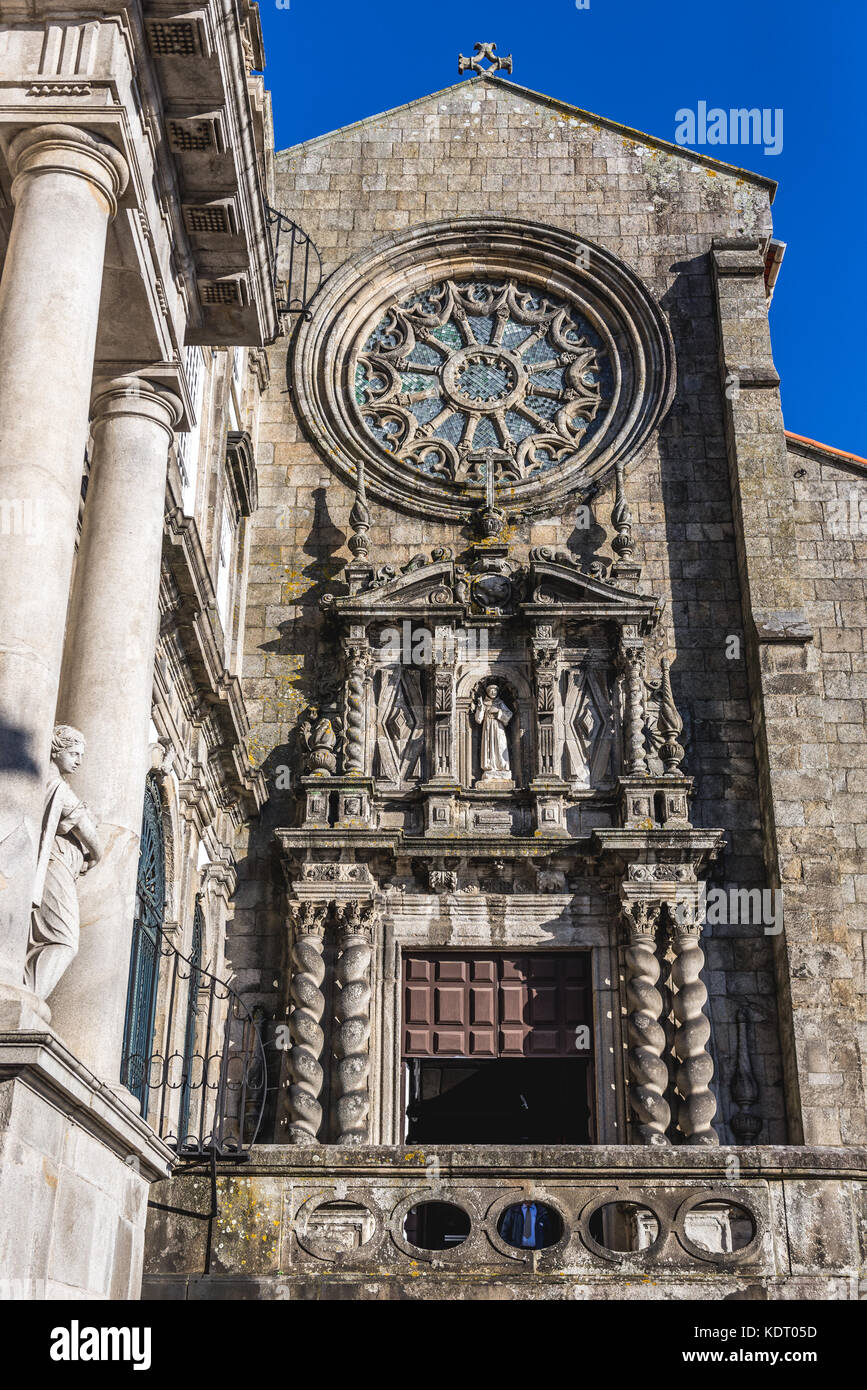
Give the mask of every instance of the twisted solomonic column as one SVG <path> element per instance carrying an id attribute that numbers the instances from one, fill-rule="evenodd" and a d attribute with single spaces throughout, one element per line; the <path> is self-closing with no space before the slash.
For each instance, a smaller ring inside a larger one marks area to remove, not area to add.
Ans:
<path id="1" fill-rule="evenodd" d="M 644 775 L 648 771 L 645 746 L 645 722 L 644 689 L 645 656 L 643 644 L 639 641 L 624 642 L 621 651 L 621 665 L 625 680 L 624 705 L 626 756 L 627 772 L 632 775 Z"/>
<path id="2" fill-rule="evenodd" d="M 343 769 L 345 773 L 365 773 L 366 742 L 367 652 L 366 642 L 347 641 L 345 645 L 346 675 L 344 694 L 344 744 Z"/>
<path id="3" fill-rule="evenodd" d="M 296 909 L 291 956 L 292 976 L 290 986 L 291 1009 L 289 1023 L 291 1046 L 289 1056 L 290 1085 L 289 1090 L 289 1138 L 293 1144 L 309 1145 L 317 1142 L 322 1121 L 322 1108 L 318 1098 L 323 1084 L 322 1054 L 324 1039 L 321 1021 L 324 1010 L 323 980 L 325 972 L 323 961 L 324 935 L 328 905 L 303 902 Z"/>
<path id="4" fill-rule="evenodd" d="M 710 1023 L 703 1010 L 709 996 L 700 975 L 706 961 L 700 945 L 701 924 L 693 904 L 681 901 L 669 914 L 671 936 L 675 957 L 671 972 L 671 984 L 674 990 L 673 1007 L 676 1023 L 674 1050 L 676 1061 L 676 1083 L 681 1099 L 678 1112 L 678 1123 L 689 1144 L 718 1145 L 719 1139 L 711 1124 L 718 1105 L 709 1085 L 713 1072 L 713 1062 L 707 1050 L 711 1030 Z"/>
<path id="5" fill-rule="evenodd" d="M 627 942 L 625 955 L 626 977 L 628 1059 L 630 1079 L 629 1099 L 643 1143 L 658 1146 L 669 1144 L 666 1134 L 671 1118 L 670 1108 L 665 1098 L 669 1071 L 664 1058 L 666 1036 L 660 1020 L 663 1009 L 663 998 L 657 987 L 660 975 L 660 965 L 656 951 L 656 934 L 660 917 L 660 904 L 636 900 L 624 905 L 624 919 Z"/>
<path id="6" fill-rule="evenodd" d="M 339 955 L 336 970 L 338 989 L 335 1005 L 337 1024 L 334 1039 L 334 1052 L 337 1059 L 336 1076 L 338 1127 L 338 1143 L 357 1144 L 369 1142 L 370 1013 L 371 995 L 369 976 L 372 953 L 372 935 L 379 918 L 373 905 L 352 901 L 338 908 L 339 935 L 338 940 Z"/>

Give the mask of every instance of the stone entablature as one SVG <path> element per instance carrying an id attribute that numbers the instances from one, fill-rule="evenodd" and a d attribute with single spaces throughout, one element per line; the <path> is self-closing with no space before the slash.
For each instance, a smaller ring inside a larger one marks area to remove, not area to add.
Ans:
<path id="1" fill-rule="evenodd" d="M 260 345 L 275 338 L 278 328 L 264 200 L 264 121 L 250 112 L 261 105 L 261 80 L 248 74 L 263 63 L 258 6 L 246 3 L 236 11 L 208 1 L 192 14 L 166 3 L 149 6 L 145 22 L 133 7 L 96 2 L 77 5 L 74 17 L 58 19 L 50 5 L 10 4 L 5 11 L 7 28 L 0 82 L 0 144 L 6 154 L 11 138 L 27 126 L 63 123 L 83 129 L 117 147 L 129 165 L 130 177 L 112 237 L 97 358 L 115 375 L 143 363 L 170 364 L 185 342 Z M 9 172 L 0 168 L 0 185 L 8 192 Z"/>
<path id="2" fill-rule="evenodd" d="M 263 777 L 248 765 L 244 741 L 249 730 L 249 718 L 238 676 L 225 668 L 226 635 L 222 633 L 215 605 L 214 591 L 195 521 L 176 506 L 167 512 L 164 538 L 160 636 L 157 651 L 157 682 L 165 687 L 164 698 L 168 699 L 170 689 L 180 697 L 181 710 L 187 723 L 201 728 L 204 739 L 204 754 L 220 806 L 233 812 L 237 826 L 246 821 L 264 804 L 265 792 Z"/>

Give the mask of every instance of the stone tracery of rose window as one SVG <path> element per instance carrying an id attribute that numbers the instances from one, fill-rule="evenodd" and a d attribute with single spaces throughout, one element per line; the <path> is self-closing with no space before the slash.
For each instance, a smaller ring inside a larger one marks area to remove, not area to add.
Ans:
<path id="1" fill-rule="evenodd" d="M 359 353 L 355 369 L 355 398 L 366 430 L 397 459 L 427 475 L 456 482 L 484 480 L 489 457 L 498 477 L 517 481 L 574 461 L 605 419 L 612 392 L 613 370 L 600 338 L 571 303 L 516 280 L 445 280 L 388 307 Z"/>

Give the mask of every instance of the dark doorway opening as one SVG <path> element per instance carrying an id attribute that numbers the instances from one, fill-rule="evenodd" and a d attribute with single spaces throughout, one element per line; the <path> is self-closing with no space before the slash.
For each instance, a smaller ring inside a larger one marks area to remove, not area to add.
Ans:
<path id="1" fill-rule="evenodd" d="M 407 1140 L 425 1144 L 581 1144 L 590 1142 L 589 1063 L 586 1059 L 428 1059 L 408 1060 Z"/>

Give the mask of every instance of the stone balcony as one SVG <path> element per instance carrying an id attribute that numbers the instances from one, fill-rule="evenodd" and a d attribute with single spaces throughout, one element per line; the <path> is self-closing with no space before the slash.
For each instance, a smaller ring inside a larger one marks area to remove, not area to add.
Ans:
<path id="1" fill-rule="evenodd" d="M 851 1299 L 865 1288 L 864 1202 L 867 1156 L 865 1149 L 564 1147 L 532 1148 L 293 1147 L 256 1146 L 245 1164 L 218 1164 L 214 1213 L 209 1169 L 181 1171 L 152 1189 L 147 1237 L 143 1298 L 352 1299 L 493 1299 L 537 1296 L 583 1300 L 624 1297 L 732 1299 Z M 518 1249 L 503 1238 L 500 1221 L 507 1207 L 530 1200 L 554 1210 L 547 1249 Z M 421 1249 L 409 1214 L 426 1203 L 448 1203 L 461 1210 L 467 1237 L 443 1249 Z"/>

